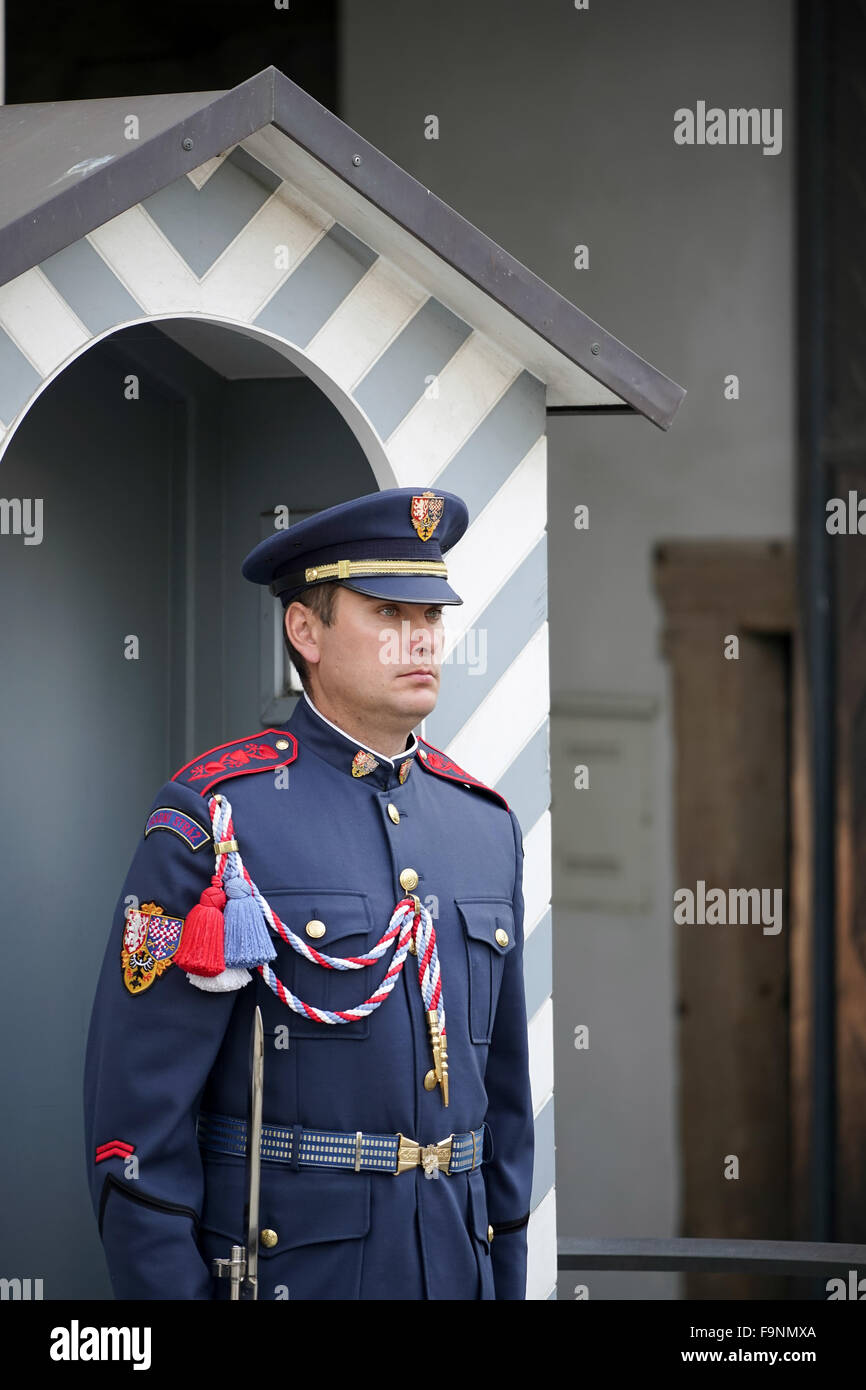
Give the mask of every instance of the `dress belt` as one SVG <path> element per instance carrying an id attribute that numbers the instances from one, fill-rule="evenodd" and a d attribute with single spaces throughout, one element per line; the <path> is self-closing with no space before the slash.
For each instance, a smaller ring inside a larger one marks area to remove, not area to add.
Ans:
<path id="1" fill-rule="evenodd" d="M 473 1170 L 492 1154 L 492 1140 L 486 1155 L 483 1149 L 488 1126 L 484 1122 L 477 1130 L 450 1135 L 438 1143 L 423 1145 L 405 1135 L 331 1131 L 293 1126 L 262 1125 L 260 1153 L 262 1161 L 283 1163 L 292 1168 L 313 1167 L 330 1169 L 369 1170 L 397 1174 L 423 1165 L 427 1177 Z M 201 1111 L 197 1122 L 198 1142 L 202 1149 L 245 1157 L 247 1120 Z"/>

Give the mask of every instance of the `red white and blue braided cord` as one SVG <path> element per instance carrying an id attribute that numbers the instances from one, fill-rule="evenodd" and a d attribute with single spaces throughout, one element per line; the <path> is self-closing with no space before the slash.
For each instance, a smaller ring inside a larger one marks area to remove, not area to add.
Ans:
<path id="1" fill-rule="evenodd" d="M 294 1012 L 319 1022 L 337 1024 L 356 1021 L 374 1012 L 389 995 L 404 965 L 410 943 L 414 941 L 418 964 L 419 983 L 425 1010 L 437 1010 L 440 1036 L 445 1037 L 445 1015 L 435 928 L 430 912 L 417 898 L 407 897 L 398 901 L 383 937 L 367 952 L 360 956 L 334 957 L 315 949 L 283 923 L 252 879 L 243 862 L 238 849 L 216 856 L 216 878 L 221 882 L 240 875 L 246 880 L 269 928 L 297 952 L 311 962 L 324 968 L 344 971 L 363 968 L 380 960 L 395 939 L 397 944 L 389 969 L 372 995 L 364 1002 L 344 1010 L 329 1010 L 309 1004 L 292 993 L 265 961 L 255 967 L 274 994 Z M 218 802 L 215 796 L 209 801 L 215 845 L 236 840 L 231 805 L 222 794 Z"/>

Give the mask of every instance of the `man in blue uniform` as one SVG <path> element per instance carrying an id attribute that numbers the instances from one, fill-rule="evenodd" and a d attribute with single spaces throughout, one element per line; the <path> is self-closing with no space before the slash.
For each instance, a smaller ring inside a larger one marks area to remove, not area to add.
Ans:
<path id="1" fill-rule="evenodd" d="M 401 488 L 372 494 L 324 511 L 261 542 L 243 564 L 246 578 L 269 586 L 285 607 L 286 636 L 306 689 L 287 723 L 211 749 L 178 770 L 154 800 L 117 906 L 93 1008 L 85 1068 L 87 1162 L 92 1198 L 117 1298 L 206 1299 L 226 1297 L 226 1281 L 213 1279 L 210 1262 L 243 1241 L 250 1027 L 256 1003 L 263 1012 L 265 1045 L 258 1297 L 270 1299 L 524 1299 L 533 1141 L 523 969 L 522 834 L 504 799 L 411 730 L 435 707 L 441 675 L 442 605 L 463 602 L 448 583 L 444 557 L 469 522 L 464 501 L 450 493 Z"/>

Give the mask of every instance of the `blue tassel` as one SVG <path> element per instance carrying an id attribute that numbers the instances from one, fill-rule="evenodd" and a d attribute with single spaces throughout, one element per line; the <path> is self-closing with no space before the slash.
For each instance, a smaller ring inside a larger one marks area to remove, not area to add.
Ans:
<path id="1" fill-rule="evenodd" d="M 271 941 L 267 923 L 247 881 L 243 876 L 223 880 L 227 901 L 224 911 L 225 925 L 225 967 L 254 967 L 276 957 L 276 951 Z"/>

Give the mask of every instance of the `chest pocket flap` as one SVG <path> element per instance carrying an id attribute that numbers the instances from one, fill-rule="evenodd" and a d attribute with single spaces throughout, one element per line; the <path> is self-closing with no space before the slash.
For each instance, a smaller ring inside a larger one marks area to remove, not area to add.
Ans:
<path id="1" fill-rule="evenodd" d="M 279 888 L 261 891 L 284 925 L 315 951 L 342 958 L 365 953 L 385 931 L 388 923 L 374 924 L 369 895 L 351 890 Z M 326 967 L 304 957 L 279 938 L 274 938 L 278 955 L 272 966 L 276 974 L 295 995 L 309 1005 L 333 1011 L 346 1010 L 370 997 L 389 966 L 390 953 L 370 966 L 344 971 Z M 290 1037 L 344 1041 L 369 1037 L 370 1015 L 352 1022 L 333 1024 L 319 1022 L 298 1014 L 274 998 L 265 1018 L 265 1029 L 272 1032 L 276 1025 L 287 1025 Z"/>
<path id="2" fill-rule="evenodd" d="M 464 928 L 469 978 L 469 1033 L 473 1043 L 485 1044 L 490 1042 L 506 956 L 514 948 L 515 936 L 512 902 L 508 899 L 462 897 L 454 900 Z"/>

